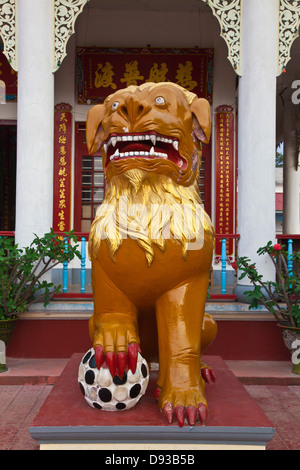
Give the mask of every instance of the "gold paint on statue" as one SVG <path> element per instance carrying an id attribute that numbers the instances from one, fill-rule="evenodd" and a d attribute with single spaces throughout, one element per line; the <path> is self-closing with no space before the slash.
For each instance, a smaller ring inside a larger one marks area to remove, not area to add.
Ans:
<path id="1" fill-rule="evenodd" d="M 210 219 L 202 208 L 197 182 L 201 158 L 201 142 L 208 142 L 210 137 L 210 109 L 207 101 L 173 83 L 146 83 L 140 87 L 132 86 L 116 92 L 105 100 L 104 104 L 94 106 L 89 113 L 87 121 L 87 141 L 90 154 L 101 149 L 107 182 L 105 199 L 98 210 L 90 232 L 89 252 L 92 263 L 92 279 L 94 298 L 94 313 L 90 320 L 89 327 L 94 348 L 100 348 L 108 358 L 115 354 L 117 364 L 131 343 L 141 344 L 143 356 L 150 361 L 157 360 L 157 348 L 159 359 L 159 405 L 170 422 L 174 411 L 181 426 L 186 412 L 189 424 L 193 424 L 197 415 L 202 425 L 207 417 L 204 378 L 214 378 L 213 372 L 201 361 L 201 351 L 215 339 L 217 331 L 216 322 L 204 312 L 213 251 L 214 233 Z M 128 349 L 128 363 L 132 360 Z"/>

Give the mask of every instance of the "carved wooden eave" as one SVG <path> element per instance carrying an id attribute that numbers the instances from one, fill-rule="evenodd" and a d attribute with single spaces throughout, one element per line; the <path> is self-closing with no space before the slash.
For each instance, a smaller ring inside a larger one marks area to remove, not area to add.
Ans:
<path id="1" fill-rule="evenodd" d="M 0 0 L 0 32 L 4 47 L 3 52 L 10 64 L 13 69 L 17 71 L 16 45 L 16 8 L 17 0 Z"/>
<path id="2" fill-rule="evenodd" d="M 228 58 L 237 74 L 240 75 L 240 64 L 241 42 L 241 4 L 242 0 L 204 0 L 210 7 L 214 15 L 218 20 L 221 28 L 221 36 L 226 42 L 228 49 Z"/>
<path id="3" fill-rule="evenodd" d="M 85 5 L 89 0 L 55 0 L 55 10 L 54 14 L 55 32 L 55 44 L 54 73 L 60 66 L 67 54 L 66 51 L 67 43 L 70 37 L 75 31 L 75 23 L 78 16 L 82 11 Z"/>
<path id="4" fill-rule="evenodd" d="M 221 37 L 223 37 L 228 47 L 228 58 L 237 74 L 240 74 L 242 4 L 243 0 L 203 0 L 211 9 L 213 14 L 219 21 L 221 32 Z M 54 0 L 54 56 L 53 73 L 57 70 L 66 56 L 66 49 L 69 38 L 74 33 L 76 20 L 86 4 L 90 0 Z M 280 75 L 290 59 L 290 53 L 293 42 L 299 36 L 300 14 L 300 4 L 299 0 L 278 0 L 280 4 L 279 24 L 278 75 Z M 17 28 L 17 13 L 18 0 L 0 0 L 0 34 L 2 38 L 4 46 L 4 53 L 13 69 L 17 70 L 16 38 Z"/>
<path id="5" fill-rule="evenodd" d="M 75 23 L 78 16 L 82 11 L 85 5 L 90 0 L 54 0 L 54 56 L 53 73 L 58 69 L 66 55 L 66 49 L 68 40 L 75 30 Z M 3 53 L 7 58 L 12 68 L 17 72 L 17 49 L 16 45 L 17 29 L 17 16 L 18 0 L 0 0 L 0 33 L 4 46 Z"/>
<path id="6" fill-rule="evenodd" d="M 203 0 L 209 5 L 214 15 L 219 21 L 221 29 L 221 35 L 227 44 L 229 53 L 228 58 L 236 72 L 239 73 L 240 67 L 240 40 L 241 18 L 241 0 Z M 55 72 L 60 66 L 66 56 L 66 49 L 69 38 L 75 32 L 75 23 L 78 16 L 82 11 L 84 7 L 89 0 L 54 0 L 54 60 L 53 71 Z M 16 34 L 17 28 L 16 21 L 17 15 L 16 13 L 18 0 L 0 0 L 0 32 L 4 45 L 4 53 L 9 61 L 13 69 L 17 71 L 16 44 Z"/>
<path id="7" fill-rule="evenodd" d="M 290 54 L 291 48 L 294 41 L 299 35 L 300 17 L 300 2 L 296 0 L 280 0 L 279 30 L 279 52 L 278 75 L 280 75 L 285 68 L 290 59 L 291 59 Z"/>

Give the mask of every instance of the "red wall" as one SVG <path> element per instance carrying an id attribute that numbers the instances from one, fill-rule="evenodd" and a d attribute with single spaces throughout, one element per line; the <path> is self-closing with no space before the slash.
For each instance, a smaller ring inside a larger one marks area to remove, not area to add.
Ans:
<path id="1" fill-rule="evenodd" d="M 7 348 L 7 356 L 21 358 L 25 357 L 32 358 L 68 358 L 74 353 L 85 353 L 91 346 L 88 330 L 88 320 L 19 320 L 10 343 Z M 290 356 L 284 345 L 279 328 L 274 321 L 218 321 L 218 334 L 214 343 L 206 350 L 205 354 L 221 356 L 224 360 L 289 360 Z"/>

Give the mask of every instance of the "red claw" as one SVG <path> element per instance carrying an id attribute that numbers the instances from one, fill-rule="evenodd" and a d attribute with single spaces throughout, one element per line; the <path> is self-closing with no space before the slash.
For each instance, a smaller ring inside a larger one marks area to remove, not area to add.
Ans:
<path id="1" fill-rule="evenodd" d="M 96 346 L 95 349 L 95 359 L 97 368 L 100 369 L 103 364 L 104 360 L 104 354 L 103 347 L 101 346 Z"/>
<path id="2" fill-rule="evenodd" d="M 166 403 L 163 409 L 163 413 L 167 419 L 169 424 L 172 424 L 173 420 L 173 407 L 171 403 Z"/>
<path id="3" fill-rule="evenodd" d="M 124 352 L 120 352 L 118 353 L 117 354 L 117 374 L 120 378 L 121 379 L 123 378 L 125 370 L 126 370 L 127 362 L 127 354 Z"/>
<path id="4" fill-rule="evenodd" d="M 195 424 L 197 416 L 197 408 L 193 406 L 188 406 L 186 410 L 187 414 L 187 417 L 189 425 L 192 426 Z"/>
<path id="5" fill-rule="evenodd" d="M 210 384 L 215 383 L 217 379 L 216 376 L 215 372 L 211 369 L 207 367 L 205 367 L 201 369 L 201 375 L 203 379 L 204 379 L 206 383 Z"/>
<path id="6" fill-rule="evenodd" d="M 114 352 L 108 352 L 105 357 L 106 357 L 107 366 L 108 366 L 111 375 L 113 378 L 116 374 L 116 356 Z"/>
<path id="7" fill-rule="evenodd" d="M 210 369 L 210 374 L 211 378 L 214 383 L 217 381 L 217 377 L 213 369 Z"/>
<path id="8" fill-rule="evenodd" d="M 134 375 L 135 371 L 136 373 L 137 362 L 139 349 L 139 345 L 136 343 L 132 343 L 128 345 L 128 369 L 130 369 Z"/>
<path id="9" fill-rule="evenodd" d="M 201 425 L 205 425 L 208 418 L 208 411 L 206 405 L 203 403 L 199 403 L 198 405 L 199 421 Z"/>
<path id="10" fill-rule="evenodd" d="M 178 422 L 178 424 L 181 428 L 184 424 L 185 412 L 185 407 L 181 405 L 174 407 L 174 412 Z"/>

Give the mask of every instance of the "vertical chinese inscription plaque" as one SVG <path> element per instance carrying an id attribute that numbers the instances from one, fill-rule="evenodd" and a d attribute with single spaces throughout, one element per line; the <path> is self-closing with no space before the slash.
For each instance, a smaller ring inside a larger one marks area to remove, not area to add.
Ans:
<path id="1" fill-rule="evenodd" d="M 224 235 L 225 239 L 227 234 L 235 234 L 236 173 L 234 134 L 234 116 L 232 106 L 223 105 L 216 108 L 216 148 L 215 189 L 216 193 L 215 202 L 215 229 L 217 234 Z M 232 257 L 234 250 L 234 239 L 227 239 L 227 256 Z M 217 257 L 221 255 L 222 245 L 221 239 L 216 239 L 215 253 Z"/>
<path id="2" fill-rule="evenodd" d="M 55 106 L 54 123 L 54 183 L 53 206 L 53 228 L 55 232 L 62 233 L 70 230 L 71 193 L 71 163 L 72 141 L 72 106 L 65 103 L 61 103 Z"/>

